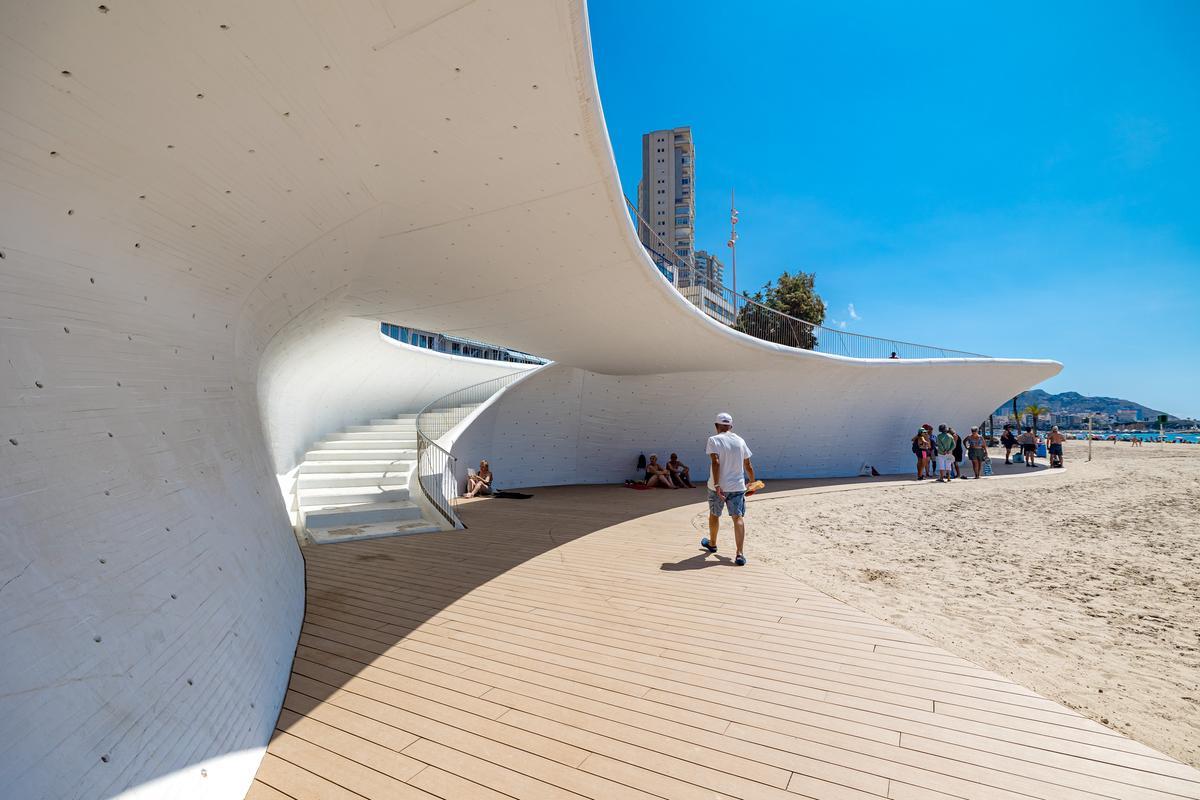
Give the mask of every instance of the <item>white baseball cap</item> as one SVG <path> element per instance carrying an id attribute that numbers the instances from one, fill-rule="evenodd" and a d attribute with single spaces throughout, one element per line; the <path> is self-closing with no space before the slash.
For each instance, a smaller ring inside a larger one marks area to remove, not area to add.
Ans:
<path id="1" fill-rule="evenodd" d="M 715 415 L 714 423 L 718 424 L 733 425 L 733 418 L 728 412 L 721 412 Z"/>

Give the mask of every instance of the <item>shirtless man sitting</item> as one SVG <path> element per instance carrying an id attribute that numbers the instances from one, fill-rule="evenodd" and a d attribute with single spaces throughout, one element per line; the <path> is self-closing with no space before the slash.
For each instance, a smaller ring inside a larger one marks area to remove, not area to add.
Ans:
<path id="1" fill-rule="evenodd" d="M 646 467 L 645 478 L 646 487 L 651 487 L 659 485 L 665 488 L 674 489 L 678 488 L 672 480 L 670 472 L 667 468 L 657 462 L 658 456 L 652 454 L 649 458 L 649 462 Z"/>
<path id="2" fill-rule="evenodd" d="M 690 479 L 690 472 L 688 466 L 680 462 L 676 453 L 672 453 L 666 465 L 667 468 L 673 480 L 677 486 L 689 488 L 695 488 Z"/>

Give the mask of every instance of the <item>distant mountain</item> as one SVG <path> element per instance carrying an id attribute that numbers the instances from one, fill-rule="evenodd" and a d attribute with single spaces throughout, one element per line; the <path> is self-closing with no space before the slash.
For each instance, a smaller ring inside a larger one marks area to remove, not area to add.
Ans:
<path id="1" fill-rule="evenodd" d="M 1048 407 L 1052 413 L 1072 413 L 1103 412 L 1113 415 L 1120 409 L 1136 409 L 1140 411 L 1140 420 L 1152 420 L 1164 412 L 1124 399 L 1109 397 L 1094 397 L 1084 396 L 1076 392 L 1065 392 L 1058 394 L 1051 394 L 1039 388 L 1022 393 L 1018 398 L 1018 410 L 1022 411 L 1026 405 L 1035 404 Z M 1011 401 L 997 409 L 996 414 L 1009 414 L 1011 410 Z M 1167 415 L 1173 420 L 1174 415 Z"/>

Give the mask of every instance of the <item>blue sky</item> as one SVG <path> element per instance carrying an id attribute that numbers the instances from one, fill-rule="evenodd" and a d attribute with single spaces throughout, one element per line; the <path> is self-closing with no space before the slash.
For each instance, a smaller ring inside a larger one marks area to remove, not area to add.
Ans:
<path id="1" fill-rule="evenodd" d="M 1056 358 L 1066 369 L 1042 388 L 1123 397 L 1180 415 L 1200 416 L 1200 45 L 1200 2 L 981 4 L 647 2 L 595 0 L 589 6 L 595 60 L 608 128 L 627 195 L 635 199 L 640 166 L 640 134 L 655 129 L 691 124 L 696 145 L 697 246 L 726 254 L 729 190 L 736 186 L 739 212 L 739 288 L 757 286 L 786 269 L 814 271 L 832 323 L 860 332 L 1002 356 Z M 670 68 L 652 70 L 644 42 L 665 33 L 673 43 L 654 55 Z"/>

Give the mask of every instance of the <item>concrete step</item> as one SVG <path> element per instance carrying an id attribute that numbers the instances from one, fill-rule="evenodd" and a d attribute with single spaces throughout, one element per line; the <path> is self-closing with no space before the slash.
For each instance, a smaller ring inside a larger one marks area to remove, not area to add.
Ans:
<path id="1" fill-rule="evenodd" d="M 417 520 L 371 523 L 353 525 L 310 528 L 306 531 L 314 544 L 323 544 L 385 537 L 436 532 L 443 529 L 423 519 Z"/>
<path id="2" fill-rule="evenodd" d="M 381 424 L 392 424 L 403 423 L 409 421 L 415 423 L 417 415 L 415 412 L 410 414 L 403 414 L 390 418 L 385 418 L 371 419 L 370 422 L 372 425 Z"/>
<path id="3" fill-rule="evenodd" d="M 302 491 L 308 489 L 371 486 L 380 486 L 392 488 L 403 488 L 408 486 L 408 474 L 410 467 L 406 466 L 402 469 L 393 471 L 361 472 L 344 472 L 308 473 L 302 472 L 299 476 L 299 487 Z M 357 462 L 342 462 L 351 465 Z"/>
<path id="4" fill-rule="evenodd" d="M 400 437 L 392 435 L 386 438 L 373 438 L 355 439 L 333 438 L 321 441 L 312 446 L 312 450 L 345 450 L 416 449 L 416 436 Z M 339 438 L 343 434 L 338 434 Z"/>
<path id="5" fill-rule="evenodd" d="M 416 461 L 416 448 L 412 447 L 399 449 L 317 449 L 308 451 L 305 455 L 305 461 Z M 367 471 L 365 468 L 357 471 Z"/>
<path id="6" fill-rule="evenodd" d="M 399 476 L 406 475 L 415 463 L 415 452 L 405 458 L 397 459 L 378 459 L 374 458 L 326 460 L 321 457 L 327 455 L 329 451 L 317 451 L 309 454 L 310 458 L 300 465 L 299 475 L 303 476 L 334 473 L 369 473 L 390 476 L 394 475 Z M 360 455 L 364 451 L 349 451 Z"/>
<path id="7" fill-rule="evenodd" d="M 367 484 L 352 486 L 302 488 L 299 493 L 300 506 L 306 511 L 337 506 L 346 506 L 370 503 L 380 503 L 410 500 L 410 492 L 406 483 L 401 486 L 379 486 Z"/>
<path id="8" fill-rule="evenodd" d="M 415 434 L 416 429 L 415 422 L 408 424 L 384 424 L 361 426 L 351 426 L 345 429 L 345 432 L 338 435 L 348 438 L 355 438 L 353 434 L 384 434 L 391 433 L 410 434 Z"/>
<path id="9" fill-rule="evenodd" d="M 304 508 L 305 524 L 307 528 L 321 528 L 340 527 L 390 521 L 416 520 L 421 518 L 421 508 L 409 501 L 394 501 L 392 502 L 367 503 L 343 507 L 336 506 L 324 508 Z"/>

